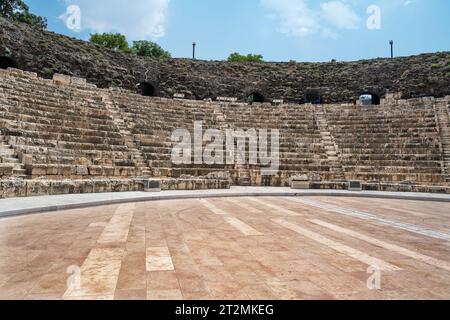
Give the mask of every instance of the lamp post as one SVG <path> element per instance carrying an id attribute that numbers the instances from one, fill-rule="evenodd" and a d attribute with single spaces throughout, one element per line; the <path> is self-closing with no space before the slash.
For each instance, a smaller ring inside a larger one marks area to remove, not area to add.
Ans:
<path id="1" fill-rule="evenodd" d="M 393 50 L 394 41 L 392 40 L 390 40 L 389 44 L 390 42 L 391 52 L 391 59 L 395 58 L 394 57 L 394 48 Z"/>
<path id="2" fill-rule="evenodd" d="M 192 54 L 193 60 L 195 60 L 195 56 L 196 42 L 194 42 L 192 43 L 193 49 L 193 56 Z"/>

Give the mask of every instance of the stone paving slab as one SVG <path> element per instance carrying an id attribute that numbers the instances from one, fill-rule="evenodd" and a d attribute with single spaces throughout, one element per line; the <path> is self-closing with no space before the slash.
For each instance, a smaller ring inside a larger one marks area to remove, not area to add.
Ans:
<path id="1" fill-rule="evenodd" d="M 78 194 L 47 196 L 42 196 L 23 198 L 0 199 L 0 217 L 72 209 L 98 206 L 112 204 L 165 200 L 184 199 L 211 198 L 234 197 L 283 196 L 320 196 L 378 198 L 409 200 L 431 201 L 450 202 L 450 195 L 446 194 L 410 193 L 386 192 L 371 191 L 353 192 L 342 190 L 293 190 L 289 188 L 278 187 L 233 187 L 228 190 L 206 190 L 184 191 L 142 192 L 125 192 L 90 194 Z"/>
<path id="2" fill-rule="evenodd" d="M 193 300 L 211 299 L 216 300 L 267 300 L 336 299 L 341 300 L 450 299 L 450 242 L 442 235 L 450 233 L 450 202 L 429 202 L 367 198 L 318 196 L 297 198 L 287 197 L 254 197 L 189 199 L 132 203 L 20 216 L 0 219 L 0 299 L 132 300 L 172 300 L 176 299 Z M 364 211 L 376 219 L 342 213 Z M 407 230 L 400 227 L 405 223 L 415 227 Z M 426 229 L 433 233 L 419 232 Z"/>

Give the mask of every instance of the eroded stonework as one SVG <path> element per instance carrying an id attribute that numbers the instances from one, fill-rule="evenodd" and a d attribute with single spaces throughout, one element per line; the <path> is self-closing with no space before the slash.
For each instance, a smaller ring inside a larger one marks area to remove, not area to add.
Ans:
<path id="1" fill-rule="evenodd" d="M 53 194 L 143 190 L 143 179 L 160 178 L 164 190 L 186 189 L 227 188 L 231 185 L 268 186 L 289 186 L 292 177 L 302 177 L 314 188 L 344 189 L 348 180 L 363 180 L 363 189 L 370 190 L 449 192 L 448 186 L 450 169 L 449 119 L 450 97 L 403 99 L 393 93 L 382 100 L 380 105 L 364 106 L 357 104 L 304 105 L 290 104 L 249 104 L 234 102 L 214 102 L 144 97 L 122 89 L 100 89 L 82 79 L 59 75 L 50 80 L 39 78 L 36 74 L 16 69 L 0 70 L 0 157 L 1 197 Z M 171 157 L 175 142 L 171 139 L 175 129 L 185 129 L 193 134 L 195 122 L 201 122 L 204 129 L 279 130 L 279 167 L 273 176 L 265 176 L 261 170 L 265 166 L 258 164 L 175 164 Z"/>
<path id="2" fill-rule="evenodd" d="M 242 101 L 246 100 L 253 93 L 260 93 L 266 101 L 281 100 L 287 102 L 302 103 L 306 100 L 313 101 L 318 93 L 321 103 L 354 102 L 366 90 L 382 98 L 388 93 L 401 92 L 403 98 L 431 96 L 442 97 L 450 94 L 450 53 L 446 52 L 393 59 L 377 59 L 352 62 L 308 63 L 254 63 L 248 64 L 213 61 L 194 61 L 186 59 L 155 60 L 128 55 L 106 49 L 99 46 L 50 32 L 39 31 L 22 24 L 15 24 L 0 18 L 0 56 L 11 56 L 16 63 L 18 68 L 38 73 L 41 77 L 50 78 L 56 73 L 84 78 L 102 88 L 119 87 L 135 91 L 138 84 L 142 82 L 149 82 L 155 86 L 155 93 L 163 97 L 172 98 L 176 94 L 182 94 L 187 97 L 199 99 L 223 97 L 235 97 Z"/>

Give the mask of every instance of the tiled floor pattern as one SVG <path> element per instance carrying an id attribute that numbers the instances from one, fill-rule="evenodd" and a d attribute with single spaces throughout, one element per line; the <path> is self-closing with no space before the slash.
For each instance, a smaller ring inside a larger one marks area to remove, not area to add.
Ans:
<path id="1" fill-rule="evenodd" d="M 450 233 L 450 203 L 392 200 L 318 197 L 306 198 L 266 198 L 243 198 L 163 201 L 105 206 L 0 219 L 0 299 L 450 299 L 450 243 L 447 237 Z M 381 290 L 368 289 L 368 280 L 379 274 L 381 281 Z"/>

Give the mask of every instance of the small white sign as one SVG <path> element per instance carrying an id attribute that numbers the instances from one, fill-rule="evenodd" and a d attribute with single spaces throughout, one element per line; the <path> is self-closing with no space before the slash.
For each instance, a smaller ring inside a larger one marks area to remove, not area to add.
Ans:
<path id="1" fill-rule="evenodd" d="M 233 97 L 217 97 L 217 101 L 228 102 L 236 102 L 237 100 L 237 98 Z"/>

